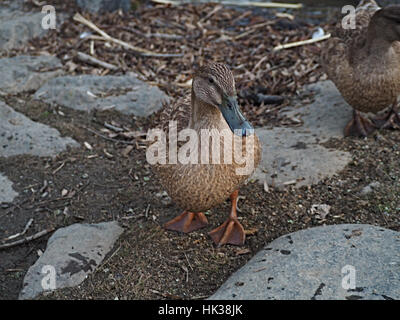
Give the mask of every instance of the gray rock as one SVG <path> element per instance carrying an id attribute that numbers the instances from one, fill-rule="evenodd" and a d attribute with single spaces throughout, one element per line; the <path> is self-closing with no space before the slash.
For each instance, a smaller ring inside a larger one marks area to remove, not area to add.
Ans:
<path id="1" fill-rule="evenodd" d="M 6 9 L 19 10 L 23 8 L 24 2 L 26 0 L 3 0 L 1 1 L 0 10 L 2 11 Z"/>
<path id="2" fill-rule="evenodd" d="M 230 277 L 209 299 L 222 299 L 226 300 L 241 299 L 293 299 L 297 300 L 322 299 L 326 300 L 331 299 L 339 300 L 350 299 L 400 299 L 400 233 L 379 227 L 368 225 L 344 224 L 318 227 L 299 231 L 276 239 L 253 257 L 249 262 Z"/>
<path id="3" fill-rule="evenodd" d="M 8 178 L 4 176 L 0 173 L 0 203 L 5 202 L 12 202 L 14 198 L 19 194 L 15 192 L 12 187 L 12 183 Z"/>
<path id="4" fill-rule="evenodd" d="M 65 76 L 52 79 L 49 81 L 35 93 L 35 98 L 51 104 L 56 104 L 71 108 L 78 110 L 87 111 L 94 109 L 104 110 L 109 109 L 114 109 L 125 114 L 145 117 L 160 109 L 163 101 L 168 101 L 168 96 L 157 87 L 148 85 L 148 84 L 138 79 L 134 74 L 123 76 L 94 76 L 90 75 L 72 76 Z"/>
<path id="5" fill-rule="evenodd" d="M 121 9 L 125 11 L 129 11 L 131 7 L 131 1 L 129 0 L 76 0 L 77 5 L 83 9 L 94 13 L 105 12 L 111 12 L 116 10 Z"/>
<path id="6" fill-rule="evenodd" d="M 52 56 L 26 56 L 22 55 L 11 58 L 4 58 L 0 59 L 0 74 L 2 75 L 0 78 L 0 92 L 15 94 L 21 92 L 39 89 L 46 81 L 52 78 L 63 74 L 62 65 L 56 57 Z"/>
<path id="7" fill-rule="evenodd" d="M 79 145 L 76 141 L 68 137 L 61 137 L 59 132 L 55 129 L 43 124 L 38 123 L 31 120 L 22 114 L 15 111 L 3 102 L 0 101 L 0 157 L 6 157 L 24 154 L 27 154 L 39 156 L 50 156 L 55 155 L 62 151 L 66 150 L 67 146 L 74 147 L 78 147 Z"/>
<path id="8" fill-rule="evenodd" d="M 57 289 L 76 286 L 83 282 L 86 277 L 97 268 L 123 231 L 116 221 L 93 224 L 74 224 L 58 230 L 49 238 L 45 252 L 40 257 L 29 269 L 25 276 L 23 283 L 23 288 L 19 295 L 19 299 L 32 299 L 42 292 Z"/>
<path id="9" fill-rule="evenodd" d="M 41 12 L 41 8 L 38 8 L 37 12 L 26 12 L 13 8 L 0 6 L 0 50 L 9 50 L 23 46 L 27 41 L 36 37 L 40 37 L 46 34 L 48 30 L 42 27 L 42 20 L 46 14 Z M 56 23 L 61 23 L 61 14 L 56 14 Z"/>
<path id="10" fill-rule="evenodd" d="M 344 136 L 343 132 L 345 125 L 352 119 L 352 109 L 343 98 L 332 81 L 328 80 L 306 86 L 304 89 L 315 93 L 315 98 L 314 102 L 308 105 L 292 108 L 288 111 L 284 113 L 287 117 L 295 117 L 303 120 L 303 126 L 298 128 L 299 131 L 313 135 L 316 142 L 323 142 L 328 140 L 331 138 L 343 138 Z"/>
<path id="11" fill-rule="evenodd" d="M 286 116 L 303 120 L 303 125 L 299 127 L 276 127 L 272 129 L 262 128 L 256 130 L 263 147 L 262 160 L 253 177 L 263 184 L 265 180 L 270 185 L 280 186 L 296 181 L 296 186 L 311 185 L 342 170 L 351 160 L 351 153 L 334 150 L 330 150 L 320 145 L 331 138 L 342 138 L 344 125 L 351 119 L 352 113 L 350 106 L 346 103 L 331 81 L 325 81 L 309 86 L 309 90 L 317 91 L 315 100 L 312 104 L 293 109 L 284 113 Z"/>

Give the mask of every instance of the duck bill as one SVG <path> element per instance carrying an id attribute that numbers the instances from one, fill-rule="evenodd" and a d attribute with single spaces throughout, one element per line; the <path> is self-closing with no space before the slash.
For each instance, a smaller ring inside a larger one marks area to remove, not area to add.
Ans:
<path id="1" fill-rule="evenodd" d="M 243 115 L 240 110 L 238 102 L 236 97 L 232 96 L 233 97 L 226 97 L 222 103 L 219 108 L 223 116 L 230 128 L 233 133 L 240 136 L 246 136 L 254 133 L 254 129 L 252 126 Z"/>

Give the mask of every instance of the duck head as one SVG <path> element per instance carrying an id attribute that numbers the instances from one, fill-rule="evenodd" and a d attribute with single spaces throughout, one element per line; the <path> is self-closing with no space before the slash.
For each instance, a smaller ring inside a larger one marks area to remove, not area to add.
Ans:
<path id="1" fill-rule="evenodd" d="M 253 133 L 254 129 L 243 115 L 239 107 L 233 74 L 225 64 L 218 63 L 214 63 L 202 67 L 195 73 L 192 85 L 192 122 L 200 121 L 202 117 L 210 119 L 214 117 L 217 121 L 221 113 L 232 132 L 241 136 L 245 136 Z"/>

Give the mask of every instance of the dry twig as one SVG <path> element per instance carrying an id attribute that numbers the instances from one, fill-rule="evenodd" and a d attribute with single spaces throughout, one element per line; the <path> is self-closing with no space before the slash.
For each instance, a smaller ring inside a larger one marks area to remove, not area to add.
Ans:
<path id="1" fill-rule="evenodd" d="M 144 33 L 132 27 L 120 26 L 119 28 L 122 30 L 132 33 L 133 33 L 147 39 L 152 38 L 162 38 L 172 40 L 180 40 L 184 38 L 182 35 L 173 34 L 165 33 Z"/>
<path id="2" fill-rule="evenodd" d="M 99 66 L 103 68 L 112 70 L 116 70 L 119 68 L 116 66 L 102 61 L 93 57 L 82 52 L 77 52 L 77 57 L 80 61 L 97 66 Z"/>
<path id="3" fill-rule="evenodd" d="M 6 241 L 16 238 L 25 234 L 30 226 L 33 222 L 33 221 L 32 217 L 27 223 L 25 227 L 22 232 L 12 235 L 2 240 L 5 241 Z"/>
<path id="4" fill-rule="evenodd" d="M 126 144 L 130 145 L 134 145 L 134 143 L 132 142 L 110 138 L 99 133 L 89 128 L 85 127 L 85 129 L 94 134 L 104 139 L 112 142 Z"/>
<path id="5" fill-rule="evenodd" d="M 286 49 L 294 47 L 300 46 L 317 42 L 325 40 L 331 37 L 331 34 L 328 34 L 321 37 L 294 42 L 276 46 L 273 50 L 276 51 L 283 50 L 281 49 Z"/>
<path id="6" fill-rule="evenodd" d="M 61 165 L 52 172 L 53 176 L 55 174 L 63 168 L 65 164 L 65 160 Z"/>
<path id="7" fill-rule="evenodd" d="M 256 2 L 250 1 L 244 2 L 222 1 L 224 2 L 219 2 L 217 3 L 223 5 L 244 6 L 254 7 L 273 8 L 282 8 L 295 9 L 299 9 L 303 7 L 304 6 L 300 3 L 294 4 L 285 3 L 263 2 Z M 165 0 L 152 0 L 153 2 L 163 4 L 179 5 L 184 3 L 179 1 Z"/>
<path id="8" fill-rule="evenodd" d="M 73 18 L 74 20 L 83 24 L 87 26 L 99 34 L 103 39 L 95 38 L 99 40 L 110 41 L 119 45 L 125 48 L 133 51 L 143 56 L 154 57 L 180 57 L 184 54 L 174 54 L 156 53 L 149 50 L 134 46 L 121 40 L 112 37 L 102 30 L 95 25 L 95 24 L 88 20 L 78 13 L 76 13 Z M 92 36 L 87 38 L 95 39 Z"/>
<path id="9" fill-rule="evenodd" d="M 19 245 L 24 244 L 31 241 L 35 240 L 49 233 L 54 231 L 55 229 L 53 226 L 52 228 L 43 230 L 33 235 L 17 241 L 0 245 L 0 250 L 12 247 Z"/>

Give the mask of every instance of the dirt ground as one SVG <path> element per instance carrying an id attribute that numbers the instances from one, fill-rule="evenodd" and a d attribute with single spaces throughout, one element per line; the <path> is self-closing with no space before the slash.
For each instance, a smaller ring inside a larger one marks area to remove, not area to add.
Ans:
<path id="1" fill-rule="evenodd" d="M 228 246 L 216 248 L 206 233 L 223 222 L 229 212 L 229 201 L 208 211 L 209 227 L 187 235 L 163 231 L 163 223 L 180 213 L 180 209 L 168 201 L 145 161 L 144 149 L 135 149 L 126 157 L 120 155 L 127 145 L 106 140 L 86 130 L 111 119 L 122 125 L 133 127 L 137 125 L 114 113 L 97 114 L 89 117 L 86 113 L 76 112 L 60 108 L 65 116 L 55 115 L 48 106 L 38 103 L 30 104 L 29 110 L 24 110 L 25 103 L 17 104 L 23 97 L 7 100 L 13 107 L 37 120 L 55 127 L 65 135 L 71 136 L 82 144 L 87 141 L 93 147 L 93 151 L 83 148 L 62 153 L 54 158 L 39 158 L 28 156 L 21 156 L 0 160 L 0 168 L 14 183 L 14 187 L 20 195 L 11 206 L 0 208 L 1 230 L 2 236 L 20 232 L 29 218 L 34 218 L 34 223 L 30 232 L 34 233 L 51 226 L 58 228 L 78 222 L 91 223 L 116 219 L 126 228 L 111 254 L 100 267 L 80 287 L 61 290 L 43 297 L 51 299 L 158 299 L 196 299 L 208 297 L 236 270 L 243 265 L 265 245 L 280 236 L 302 229 L 325 224 L 352 223 L 367 223 L 395 230 L 400 230 L 400 183 L 399 149 L 400 132 L 390 131 L 380 132 L 366 139 L 349 138 L 329 141 L 326 146 L 351 152 L 354 160 L 341 173 L 314 186 L 297 189 L 289 186 L 281 191 L 271 188 L 267 193 L 260 184 L 251 181 L 240 190 L 243 197 L 239 203 L 241 221 L 248 233 L 245 247 Z M 48 236 L 21 246 L 0 251 L 0 299 L 12 299 L 17 297 L 26 270 L 37 259 L 39 250 L 44 251 Z M 332 211 L 323 219 L 310 213 L 312 204 L 329 204 Z M 361 188 L 377 180 L 380 184 L 379 189 L 367 195 L 360 195 Z M 48 196 L 43 200 L 38 192 L 46 179 Z M 70 197 L 60 197 L 63 189 L 76 192 Z"/>
<path id="2" fill-rule="evenodd" d="M 86 142 L 92 146 L 92 150 L 84 148 L 69 150 L 54 157 L 19 156 L 0 159 L 0 169 L 14 184 L 14 188 L 19 194 L 13 203 L 0 206 L 0 239 L 21 231 L 30 217 L 35 220 L 28 233 L 33 234 L 49 227 L 60 228 L 75 223 L 93 223 L 117 219 L 125 229 L 113 250 L 98 269 L 78 287 L 63 289 L 38 298 L 45 299 L 201 299 L 209 296 L 236 270 L 242 266 L 266 244 L 281 236 L 298 230 L 326 224 L 355 223 L 366 223 L 400 231 L 400 171 L 399 160 L 400 131 L 380 131 L 367 138 L 331 139 L 325 146 L 350 152 L 354 159 L 342 172 L 313 186 L 296 189 L 292 185 L 278 190 L 270 187 L 268 192 L 258 182 L 250 181 L 240 190 L 239 218 L 246 230 L 247 238 L 244 247 L 227 246 L 216 248 L 207 233 L 225 220 L 231 207 L 229 201 L 207 211 L 209 227 L 186 235 L 163 230 L 162 225 L 182 211 L 169 201 L 146 162 L 144 149 L 136 141 L 99 135 L 107 122 L 135 131 L 144 131 L 154 125 L 155 116 L 144 119 L 130 118 L 111 111 L 90 113 L 80 112 L 61 107 L 55 108 L 32 99 L 32 93 L 3 97 L 7 104 L 35 120 L 55 127 L 64 135 L 72 137 L 82 145 Z M 27 270 L 45 249 L 49 235 L 29 243 L 0 251 L 0 299 L 16 299 L 21 288 L 23 278 Z M 275 112 L 258 115 L 267 125 L 288 125 L 279 115 L 279 106 Z M 325 218 L 311 212 L 312 204 L 327 204 L 332 207 Z M 380 182 L 379 188 L 364 196 L 360 191 L 371 182 Z M 295 88 L 285 101 L 286 104 L 299 95 Z M 243 100 L 245 114 L 251 118 L 255 116 Z M 124 154 L 128 145 L 133 145 L 133 149 L 128 155 Z M 183 89 L 173 89 L 173 96 Z M 280 91 L 269 90 L 270 95 Z M 300 48 L 296 54 L 303 54 Z M 48 195 L 42 197 L 44 190 Z"/>

